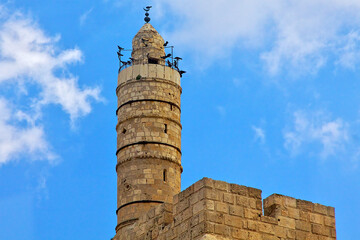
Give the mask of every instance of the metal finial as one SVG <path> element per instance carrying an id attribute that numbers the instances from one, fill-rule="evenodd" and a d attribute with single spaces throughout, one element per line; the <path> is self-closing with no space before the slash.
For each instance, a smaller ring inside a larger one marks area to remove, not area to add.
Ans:
<path id="1" fill-rule="evenodd" d="M 144 8 L 144 10 L 146 13 L 145 14 L 145 18 L 144 19 L 147 24 L 151 19 L 149 17 L 149 13 L 148 13 L 152 6 L 146 6 L 148 7 Z"/>

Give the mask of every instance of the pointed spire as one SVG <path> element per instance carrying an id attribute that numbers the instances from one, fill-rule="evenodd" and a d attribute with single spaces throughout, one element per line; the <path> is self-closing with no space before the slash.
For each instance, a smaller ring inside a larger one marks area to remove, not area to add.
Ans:
<path id="1" fill-rule="evenodd" d="M 150 23 L 145 23 L 135 36 L 132 41 L 132 57 L 134 60 L 133 64 L 142 64 L 153 63 L 158 64 L 165 65 L 165 60 L 161 57 L 165 57 L 164 45 L 164 41 L 161 36 Z"/>

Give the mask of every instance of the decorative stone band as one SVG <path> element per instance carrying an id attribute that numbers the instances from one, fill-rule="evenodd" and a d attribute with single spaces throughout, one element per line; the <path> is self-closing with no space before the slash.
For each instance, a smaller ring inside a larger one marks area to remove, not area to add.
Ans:
<path id="1" fill-rule="evenodd" d="M 125 145 L 121 147 L 116 151 L 116 155 L 122 150 L 126 148 L 134 145 L 149 144 L 156 144 L 163 145 L 171 147 L 175 149 L 181 154 L 182 154 L 180 148 L 177 147 L 173 145 L 167 143 L 152 141 L 139 141 L 141 142 L 136 142 Z"/>
<path id="2" fill-rule="evenodd" d="M 180 107 L 181 102 L 180 104 L 181 87 L 167 80 L 149 79 L 143 80 L 133 80 L 125 83 L 125 84 L 118 86 L 116 94 L 118 98 L 118 107 L 124 103 L 132 100 L 149 99 L 163 100 L 164 101 L 172 102 Z"/>
<path id="3" fill-rule="evenodd" d="M 118 111 L 123 107 L 126 105 L 138 102 L 160 102 L 169 104 L 179 109 L 181 113 L 181 109 L 180 106 L 172 102 L 168 101 L 161 100 L 157 99 L 139 99 L 137 100 L 131 100 L 124 103 L 119 106 L 116 111 L 116 115 L 118 115 Z"/>
<path id="4" fill-rule="evenodd" d="M 152 83 L 151 85 L 153 85 L 153 83 L 158 83 L 168 84 L 175 87 L 177 89 L 182 93 L 182 89 L 180 85 L 177 84 L 170 80 L 165 79 L 151 78 L 146 78 L 142 77 L 141 80 L 131 79 L 118 85 L 116 89 L 116 93 L 118 96 L 120 89 L 121 89 L 128 85 L 130 85 L 136 83 L 141 83 L 145 82 L 148 83 Z"/>
<path id="5" fill-rule="evenodd" d="M 149 159 L 154 158 L 163 160 L 168 161 L 172 163 L 174 163 L 180 167 L 181 173 L 183 172 L 183 168 L 181 164 L 182 163 L 180 163 L 176 161 L 171 158 L 165 156 L 161 156 L 145 155 L 140 155 L 142 156 L 131 157 L 127 158 L 122 161 L 117 163 L 115 168 L 116 172 L 118 171 L 118 167 L 123 164 L 134 159 Z"/>
<path id="6" fill-rule="evenodd" d="M 164 203 L 163 201 L 153 200 L 142 200 L 138 201 L 135 201 L 129 202 L 120 206 L 116 211 L 116 214 L 118 214 L 118 211 L 122 208 L 129 205 L 139 203 Z"/>
<path id="7" fill-rule="evenodd" d="M 164 65 L 156 64 L 141 64 L 137 65 L 134 65 L 124 69 L 118 74 L 118 85 L 119 85 L 126 82 L 130 80 L 141 80 L 144 78 L 149 78 L 164 79 L 172 82 L 175 83 L 180 86 L 180 74 L 175 70 L 171 68 Z"/>
<path id="8" fill-rule="evenodd" d="M 130 219 L 122 222 L 116 225 L 118 226 L 115 227 L 115 231 L 118 232 L 121 228 L 132 224 L 136 222 L 139 218 L 132 218 L 134 219 Z M 112 240 L 115 238 L 110 239 Z"/>
<path id="9" fill-rule="evenodd" d="M 136 118 L 140 118 L 144 117 L 151 118 L 162 118 L 172 122 L 176 121 L 180 127 L 181 121 L 180 117 L 181 113 L 179 109 L 170 104 L 156 101 L 149 104 L 149 102 L 139 101 L 141 102 L 135 102 L 131 104 L 126 105 L 122 107 L 117 116 L 118 118 L 118 124 L 116 129 L 119 130 L 118 125 L 124 123 L 124 121 L 129 120 Z"/>
<path id="10" fill-rule="evenodd" d="M 173 118 L 165 117 L 161 117 L 160 115 L 160 117 L 156 115 L 147 115 L 143 116 L 140 116 L 142 117 L 136 116 L 131 117 L 124 119 L 120 120 L 116 126 L 116 130 L 118 131 L 120 129 L 118 129 L 120 125 L 129 120 L 133 119 L 150 118 L 154 118 L 158 119 L 160 119 L 158 118 L 165 119 L 172 122 L 176 124 L 180 127 L 181 130 L 182 128 L 182 127 L 181 123 L 177 120 L 171 119 Z"/>

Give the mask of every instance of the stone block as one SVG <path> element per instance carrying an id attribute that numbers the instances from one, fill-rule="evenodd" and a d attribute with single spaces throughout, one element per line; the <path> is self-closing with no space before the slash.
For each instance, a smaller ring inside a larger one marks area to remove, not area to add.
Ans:
<path id="1" fill-rule="evenodd" d="M 328 211 L 327 206 L 322 205 L 318 204 L 314 204 L 314 212 L 317 213 L 324 215 L 327 215 L 328 213 Z"/>
<path id="2" fill-rule="evenodd" d="M 310 221 L 311 223 L 315 223 L 323 225 L 324 223 L 324 216 L 318 214 L 312 213 L 310 213 Z"/>
<path id="3" fill-rule="evenodd" d="M 157 64 L 154 66 L 156 66 L 156 70 L 157 78 L 164 79 L 165 77 L 165 66 Z"/>
<path id="4" fill-rule="evenodd" d="M 332 217 L 335 217 L 335 208 L 331 207 L 328 207 L 328 215 Z"/>
<path id="5" fill-rule="evenodd" d="M 245 218 L 252 219 L 260 219 L 262 214 L 257 210 L 250 209 L 246 208 L 244 208 L 244 214 Z"/>
<path id="6" fill-rule="evenodd" d="M 230 237 L 231 235 L 231 228 L 228 226 L 221 224 L 215 224 L 215 234 L 217 234 L 221 236 Z"/>
<path id="7" fill-rule="evenodd" d="M 273 235 L 275 233 L 274 226 L 274 225 L 267 223 L 261 223 L 261 221 L 258 225 L 258 230 L 261 232 L 271 234 Z"/>
<path id="8" fill-rule="evenodd" d="M 171 75 L 173 70 L 169 67 L 165 67 L 164 72 L 164 78 L 168 80 L 171 80 Z"/>
<path id="9" fill-rule="evenodd" d="M 258 199 L 262 199 L 261 195 L 262 193 L 262 191 L 258 189 L 254 188 L 248 187 L 249 197 L 255 198 Z"/>
<path id="10" fill-rule="evenodd" d="M 203 199 L 203 201 L 201 201 L 193 205 L 192 210 L 194 215 L 195 215 L 201 211 L 207 210 L 206 209 L 206 203 Z"/>
<path id="11" fill-rule="evenodd" d="M 132 72 L 133 72 L 132 74 L 134 79 L 138 79 L 137 78 L 139 74 L 142 78 L 143 77 L 140 72 L 140 66 L 142 65 L 133 65 L 132 68 Z"/>
<path id="12" fill-rule="evenodd" d="M 126 80 L 132 80 L 134 78 L 133 75 L 133 68 L 131 65 L 129 68 L 128 66 L 125 70 L 126 74 Z"/>
<path id="13" fill-rule="evenodd" d="M 206 220 L 214 223 L 223 224 L 224 222 L 224 215 L 223 213 L 215 212 L 206 212 L 205 215 Z"/>
<path id="14" fill-rule="evenodd" d="M 279 237 L 280 238 L 286 238 L 286 237 L 290 238 L 287 233 L 288 229 L 287 231 L 287 228 L 275 225 L 274 228 L 274 232 L 275 236 Z"/>
<path id="15" fill-rule="evenodd" d="M 281 226 L 286 227 L 291 229 L 295 229 L 296 223 L 295 224 L 295 219 L 293 219 L 281 216 L 276 217 L 278 218 L 278 225 Z"/>
<path id="16" fill-rule="evenodd" d="M 214 181 L 212 179 L 206 178 L 204 178 L 200 180 L 194 184 L 193 183 L 194 187 L 194 191 L 198 191 L 203 188 L 205 187 L 212 188 L 214 187 Z"/>
<path id="17" fill-rule="evenodd" d="M 233 204 L 234 202 L 234 195 L 230 193 L 224 193 L 223 196 L 223 201 L 227 203 Z"/>
<path id="18" fill-rule="evenodd" d="M 312 224 L 312 231 L 313 233 L 325 236 L 330 236 L 330 228 L 322 225 L 316 224 Z"/>
<path id="19" fill-rule="evenodd" d="M 229 207 L 229 211 L 230 215 L 238 216 L 240 217 L 244 217 L 244 208 L 241 206 L 234 206 L 230 205 Z"/>
<path id="20" fill-rule="evenodd" d="M 249 232 L 249 234 L 247 240 L 257 240 L 262 239 L 262 238 L 261 234 L 260 234 L 256 232 Z"/>
<path id="21" fill-rule="evenodd" d="M 236 216 L 226 215 L 225 214 L 224 222 L 225 220 L 225 225 L 226 225 L 238 228 L 242 228 L 242 218 Z"/>
<path id="22" fill-rule="evenodd" d="M 232 237 L 235 239 L 247 239 L 248 235 L 248 232 L 247 231 L 236 228 L 232 228 Z"/>
<path id="23" fill-rule="evenodd" d="M 331 217 L 324 217 L 324 222 L 325 226 L 329 226 L 330 227 L 335 228 L 335 218 Z"/>
<path id="24" fill-rule="evenodd" d="M 221 181 L 214 181 L 214 187 L 219 190 L 225 191 L 229 191 L 229 184 L 225 182 Z"/>
<path id="25" fill-rule="evenodd" d="M 199 192 L 199 197 L 200 199 L 205 198 L 211 200 L 220 201 L 221 192 L 220 194 L 220 192 L 215 190 L 216 189 L 202 188 Z"/>
<path id="26" fill-rule="evenodd" d="M 247 187 L 235 184 L 230 184 L 230 192 L 235 194 L 244 196 L 248 196 L 248 189 Z"/>
<path id="27" fill-rule="evenodd" d="M 248 207 L 249 205 L 249 198 L 245 196 L 243 196 L 237 195 L 236 198 L 236 204 L 242 206 Z"/>
<path id="28" fill-rule="evenodd" d="M 262 236 L 262 240 L 278 240 L 280 239 L 276 236 L 268 234 L 263 234 Z"/>
<path id="29" fill-rule="evenodd" d="M 296 220 L 296 230 L 300 230 L 310 232 L 311 230 L 311 224 L 309 222 L 298 220 Z"/>
<path id="30" fill-rule="evenodd" d="M 310 212 L 314 212 L 313 211 L 314 204 L 308 201 L 298 199 L 296 200 L 297 208 L 299 208 L 301 210 Z"/>
<path id="31" fill-rule="evenodd" d="M 246 222 L 246 228 L 253 231 L 257 231 L 258 226 L 258 222 L 256 221 L 249 220 Z M 243 224 L 244 225 L 245 227 L 245 224 Z"/>
<path id="32" fill-rule="evenodd" d="M 215 210 L 219 212 L 226 213 L 226 214 L 229 213 L 229 207 L 227 203 L 217 202 L 215 202 Z"/>
<path id="33" fill-rule="evenodd" d="M 261 221 L 263 222 L 272 224 L 276 225 L 278 224 L 278 220 L 276 218 L 267 216 L 261 216 Z"/>
<path id="34" fill-rule="evenodd" d="M 143 64 L 139 65 L 140 67 L 140 74 L 143 78 L 147 78 L 149 77 L 148 68 L 149 65 L 147 64 Z"/>

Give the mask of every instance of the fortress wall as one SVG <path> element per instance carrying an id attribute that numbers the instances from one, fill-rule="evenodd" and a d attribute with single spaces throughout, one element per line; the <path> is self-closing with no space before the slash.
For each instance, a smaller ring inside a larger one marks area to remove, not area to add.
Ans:
<path id="1" fill-rule="evenodd" d="M 276 194 L 270 196 L 264 200 L 264 215 L 262 209 L 261 190 L 249 187 L 204 178 L 180 193 L 174 196 L 173 204 L 167 203 L 153 208 L 144 215 L 125 232 L 118 236 L 118 240 L 141 240 L 145 239 L 168 240 L 192 239 L 197 240 L 227 240 L 232 239 L 255 240 L 281 240 L 285 239 L 306 240 L 336 240 L 335 219 L 334 208 L 310 202 Z"/>

